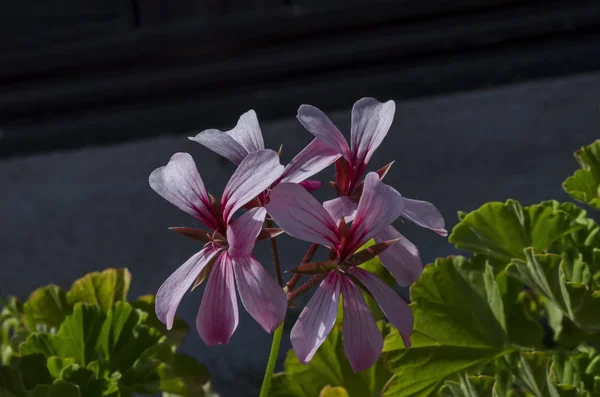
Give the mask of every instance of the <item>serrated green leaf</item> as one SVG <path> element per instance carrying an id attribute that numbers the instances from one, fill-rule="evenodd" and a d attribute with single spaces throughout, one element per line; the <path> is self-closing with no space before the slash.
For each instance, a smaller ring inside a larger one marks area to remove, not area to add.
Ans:
<path id="1" fill-rule="evenodd" d="M 526 260 L 514 260 L 507 268 L 507 273 L 530 286 L 537 292 L 543 295 L 554 303 L 567 317 L 584 330 L 592 332 L 600 331 L 600 316 L 598 316 L 598 307 L 600 307 L 600 293 L 592 282 L 591 272 L 587 264 L 582 261 L 581 257 L 561 256 L 554 254 L 544 254 L 536 255 L 533 249 L 524 250 Z"/>
<path id="2" fill-rule="evenodd" d="M 538 324 L 524 319 L 523 306 L 514 300 L 520 283 L 502 274 L 495 276 L 491 266 L 485 263 L 482 256 L 469 260 L 463 257 L 439 259 L 426 267 L 421 277 L 411 288 L 412 308 L 415 320 L 411 349 L 405 349 L 397 332 L 390 333 L 384 343 L 385 360 L 394 375 L 385 387 L 383 396 L 401 396 L 426 397 L 435 395 L 445 380 L 456 378 L 460 373 L 476 370 L 494 359 L 515 349 L 514 344 L 531 339 L 518 333 L 529 333 L 540 339 L 542 334 Z"/>
<path id="3" fill-rule="evenodd" d="M 77 364 L 84 366 L 88 363 L 97 359 L 98 355 L 96 348 L 96 344 L 100 334 L 106 316 L 98 307 L 81 303 L 77 303 L 74 307 L 72 314 L 66 317 L 57 334 L 53 335 L 41 333 L 33 333 L 19 347 L 21 354 L 24 355 L 38 353 L 43 354 L 48 357 L 52 356 L 69 357 L 73 358 Z"/>
<path id="4" fill-rule="evenodd" d="M 541 252 L 547 250 L 554 242 L 584 226 L 575 222 L 569 214 L 561 210 L 557 203 L 547 202 L 523 208 L 516 200 L 508 200 L 504 203 L 498 202 L 486 203 L 478 209 L 464 216 L 460 223 L 455 227 L 449 237 L 449 241 L 457 247 L 485 256 L 494 264 L 502 267 L 515 258 L 524 258 L 523 250 L 528 247 L 532 247 Z"/>
<path id="5" fill-rule="evenodd" d="M 340 386 L 344 387 L 351 397 L 360 397 L 377 395 L 390 375 L 380 359 L 373 367 L 355 374 L 348 362 L 343 348 L 341 326 L 336 324 L 327 338 L 307 365 L 302 364 L 296 357 L 293 351 L 289 351 L 285 360 L 285 372 L 275 374 L 269 394 L 272 397 L 308 397 L 318 396 L 322 389 L 326 386 L 336 387 Z M 379 323 L 383 333 L 389 332 L 390 327 Z"/>
<path id="6" fill-rule="evenodd" d="M 13 368 L 17 369 L 21 374 L 21 378 L 26 389 L 30 390 L 39 384 L 52 384 L 53 379 L 46 365 L 46 357 L 41 354 L 33 354 L 20 357 L 13 363 Z"/>
<path id="7" fill-rule="evenodd" d="M 591 144 L 583 147 L 574 154 L 576 158 L 582 168 L 576 171 L 573 176 L 569 177 L 563 184 L 564 190 L 575 199 L 586 203 L 596 209 L 600 209 L 600 139 Z"/>
<path id="8" fill-rule="evenodd" d="M 121 395 L 116 380 L 109 377 L 98 377 L 97 373 L 90 369 L 74 364 L 70 365 L 72 366 L 65 367 L 61 374 L 64 381 L 77 385 L 82 396 L 89 397 L 120 397 Z"/>
<path id="9" fill-rule="evenodd" d="M 72 307 L 67 303 L 66 294 L 61 288 L 55 285 L 50 285 L 38 289 L 33 292 L 25 303 L 23 309 L 23 320 L 30 332 L 35 332 L 40 326 L 48 328 L 58 328 L 64 320 L 66 316 L 71 313 Z"/>
<path id="10" fill-rule="evenodd" d="M 126 300 L 131 280 L 131 273 L 126 269 L 118 269 L 110 268 L 100 272 L 96 272 L 90 273 L 74 282 L 67 294 L 67 299 L 70 304 L 74 304 L 77 302 L 83 302 L 99 306 L 104 312 L 108 312 L 113 306 L 115 302 Z"/>
<path id="11" fill-rule="evenodd" d="M 121 390 L 130 393 L 139 393 L 147 395 L 153 395 L 159 391 L 160 381 L 160 376 L 158 370 L 158 363 L 146 359 L 136 361 L 134 365 L 126 371 L 123 374 L 119 381 L 119 386 Z"/>

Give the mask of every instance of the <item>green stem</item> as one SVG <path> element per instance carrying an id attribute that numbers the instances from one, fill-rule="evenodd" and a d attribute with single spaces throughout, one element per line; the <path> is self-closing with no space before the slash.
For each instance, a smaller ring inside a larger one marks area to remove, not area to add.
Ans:
<path id="1" fill-rule="evenodd" d="M 266 397 L 268 396 L 271 385 L 273 374 L 277 360 L 281 342 L 283 332 L 283 328 L 284 324 L 283 323 L 274 331 L 272 344 L 268 362 L 263 381 L 261 388 L 259 397 Z"/>

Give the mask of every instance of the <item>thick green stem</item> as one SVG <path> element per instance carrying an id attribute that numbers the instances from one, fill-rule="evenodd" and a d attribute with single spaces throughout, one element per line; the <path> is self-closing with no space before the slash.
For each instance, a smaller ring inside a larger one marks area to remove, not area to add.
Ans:
<path id="1" fill-rule="evenodd" d="M 274 371 L 278 356 L 283 332 L 283 328 L 284 324 L 283 323 L 274 331 L 272 344 L 268 362 L 263 381 L 261 388 L 259 397 L 266 397 L 268 396 Z"/>

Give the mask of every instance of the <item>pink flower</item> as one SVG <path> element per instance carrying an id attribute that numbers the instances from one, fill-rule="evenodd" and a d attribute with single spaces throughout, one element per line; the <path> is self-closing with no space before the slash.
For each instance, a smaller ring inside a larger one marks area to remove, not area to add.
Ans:
<path id="1" fill-rule="evenodd" d="M 238 165 L 249 153 L 264 149 L 264 142 L 256 114 L 253 109 L 241 115 L 235 127 L 228 131 L 222 131 L 215 129 L 207 129 L 188 139 L 199 143 L 216 153 L 228 159 Z M 335 162 L 340 156 L 335 149 L 315 138 L 295 157 L 290 161 L 281 175 L 274 183 L 285 182 L 299 183 L 311 191 L 321 186 L 321 182 L 308 180 L 307 179 Z"/>
<path id="2" fill-rule="evenodd" d="M 149 177 L 150 186 L 165 199 L 187 213 L 198 219 L 209 228 L 210 232 L 196 231 L 206 243 L 203 248 L 175 271 L 162 285 L 157 292 L 155 309 L 159 319 L 171 329 L 177 308 L 185 293 L 203 271 L 209 272 L 207 285 L 196 321 L 198 333 L 207 345 L 227 344 L 238 324 L 238 311 L 234 280 L 242 302 L 247 311 L 267 332 L 271 332 L 284 320 L 287 304 L 286 294 L 252 254 L 255 241 L 263 226 L 266 214 L 265 207 L 255 207 L 234 220 L 233 214 L 273 183 L 284 172 L 276 152 L 262 149 L 252 152 L 243 159 L 225 187 L 220 203 L 215 201 L 207 192 L 192 157 L 186 153 L 175 153 L 166 166 L 156 169 Z"/>
<path id="3" fill-rule="evenodd" d="M 379 102 L 373 98 L 362 98 L 353 105 L 352 113 L 350 147 L 343 135 L 322 111 L 310 105 L 300 105 L 297 117 L 307 130 L 339 153 L 342 157 L 336 161 L 336 179 L 335 186 L 339 197 L 323 204 L 337 220 L 343 216 L 348 222 L 352 220 L 357 207 L 356 203 L 363 191 L 362 179 L 368 162 L 387 134 L 392 123 L 395 111 L 395 101 Z M 399 239 L 396 243 L 381 254 L 380 259 L 392 274 L 400 285 L 409 285 L 417 279 L 423 270 L 418 249 L 392 226 L 390 225 L 373 237 L 377 243 L 393 239 Z M 443 217 L 434 205 L 425 201 L 404 198 L 404 209 L 401 216 L 421 226 L 434 231 L 443 237 L 447 236 Z M 377 172 L 381 179 L 385 176 L 391 165 L 391 163 Z"/>
<path id="4" fill-rule="evenodd" d="M 285 232 L 298 239 L 326 246 L 336 255 L 333 264 L 291 331 L 291 341 L 297 357 L 304 363 L 310 361 L 331 330 L 335 322 L 340 294 L 344 297 L 343 339 L 345 351 L 353 370 L 357 372 L 372 366 L 380 355 L 383 345 L 382 337 L 360 292 L 363 286 L 375 299 L 391 323 L 399 329 L 405 344 L 409 345 L 413 321 L 412 314 L 407 304 L 390 288 L 376 277 L 348 262 L 358 248 L 383 230 L 403 212 L 403 198 L 396 190 L 382 183 L 377 173 L 369 173 L 365 180 L 365 188 L 358 204 L 352 225 L 348 228 L 344 222 L 336 222 L 330 213 L 309 193 L 297 184 L 281 183 L 272 190 L 270 202 L 266 206 L 271 216 Z"/>

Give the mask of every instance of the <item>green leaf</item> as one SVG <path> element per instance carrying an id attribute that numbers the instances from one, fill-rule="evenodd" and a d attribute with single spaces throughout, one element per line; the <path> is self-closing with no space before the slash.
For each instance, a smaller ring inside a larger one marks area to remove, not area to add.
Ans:
<path id="1" fill-rule="evenodd" d="M 53 379 L 46 365 L 46 357 L 41 354 L 33 354 L 20 357 L 12 364 L 14 368 L 20 371 L 22 379 L 26 389 L 31 390 L 38 384 L 52 384 Z"/>
<path id="2" fill-rule="evenodd" d="M 592 332 L 600 332 L 600 317 L 597 312 L 600 305 L 600 291 L 595 284 L 589 266 L 582 260 L 581 256 L 546 254 L 535 255 L 532 248 L 525 251 L 526 260 L 514 260 L 507 268 L 507 273 L 528 285 L 551 301 L 570 319 L 578 326 L 584 330 Z"/>
<path id="3" fill-rule="evenodd" d="M 160 321 L 156 315 L 155 308 L 155 296 L 150 294 L 139 297 L 136 301 L 130 302 L 132 306 L 146 313 L 146 316 L 143 321 L 144 324 L 157 330 L 167 337 L 174 345 L 176 347 L 182 344 L 189 331 L 189 326 L 182 320 L 177 318 L 176 317 L 171 330 L 167 330 L 166 326 Z"/>
<path id="4" fill-rule="evenodd" d="M 495 379 L 492 377 L 483 375 L 485 376 L 475 376 L 469 377 L 461 376 L 459 381 L 446 381 L 444 386 L 440 390 L 439 396 L 444 397 L 494 397 L 494 391 Z"/>
<path id="5" fill-rule="evenodd" d="M 207 370 L 204 366 L 199 364 L 192 357 L 179 353 L 175 353 L 167 362 L 161 363 L 158 369 L 160 377 L 160 389 L 164 392 L 179 396 L 188 397 L 204 396 L 209 380 L 209 375 Z"/>
<path id="6" fill-rule="evenodd" d="M 69 357 L 73 358 L 78 365 L 84 365 L 98 358 L 96 346 L 106 315 L 97 307 L 81 303 L 77 303 L 74 307 L 72 314 L 66 317 L 57 334 L 53 335 L 40 333 L 33 333 L 19 347 L 21 354 L 24 355 L 38 353 L 43 354 L 48 357 L 52 356 Z"/>
<path id="7" fill-rule="evenodd" d="M 596 379 L 600 379 L 600 353 L 588 346 L 582 346 L 572 352 L 568 352 L 564 350 L 560 350 L 554 353 L 553 358 L 552 370 L 557 383 L 572 386 L 580 391 L 587 390 L 594 396 L 600 395 L 600 387 L 596 383 Z"/>
<path id="8" fill-rule="evenodd" d="M 57 329 L 61 324 L 67 315 L 71 313 L 71 306 L 67 303 L 66 294 L 61 288 L 55 285 L 51 285 L 35 290 L 24 304 L 24 313 L 23 320 L 29 331 L 34 333 L 41 326 L 48 328 L 53 328 Z"/>
<path id="9" fill-rule="evenodd" d="M 349 395 L 345 388 L 339 386 L 337 387 L 325 386 L 321 391 L 319 395 L 319 397 L 349 397 Z"/>
<path id="10" fill-rule="evenodd" d="M 82 395 L 78 386 L 68 382 L 59 381 L 51 385 L 39 385 L 35 388 L 31 394 L 31 397 L 88 397 Z"/>
<path id="11" fill-rule="evenodd" d="M 126 300 L 131 280 L 131 273 L 126 269 L 118 269 L 110 268 L 100 272 L 96 272 L 88 274 L 82 278 L 75 281 L 67 294 L 67 298 L 69 303 L 83 302 L 99 306 L 104 312 L 108 312 L 113 306 L 115 302 Z"/>
<path id="12" fill-rule="evenodd" d="M 478 209 L 464 216 L 460 223 L 454 228 L 448 240 L 457 247 L 485 256 L 495 265 L 505 265 L 515 258 L 524 258 L 523 250 L 528 247 L 532 247 L 541 252 L 546 251 L 555 241 L 585 226 L 575 222 L 569 214 L 561 210 L 557 202 L 547 202 L 523 208 L 516 200 L 508 200 L 504 203 L 496 202 L 486 203 Z"/>
<path id="13" fill-rule="evenodd" d="M 141 321 L 140 314 L 128 302 L 117 302 L 113 308 L 109 310 L 99 336 L 98 345 L 104 356 L 108 359 L 120 370 L 124 370 L 132 366 L 145 350 L 158 342 L 159 337 L 141 346 L 137 338 L 136 327 Z"/>
<path id="14" fill-rule="evenodd" d="M 61 374 L 64 368 L 72 366 L 75 362 L 74 358 L 66 357 L 51 356 L 47 358 L 46 362 L 46 366 L 51 376 L 55 379 L 62 379 Z"/>
<path id="15" fill-rule="evenodd" d="M 75 364 L 64 368 L 61 374 L 61 379 L 73 384 L 77 385 L 82 396 L 89 397 L 119 397 L 121 396 L 116 379 L 104 376 L 99 376 L 94 370 Z"/>
<path id="16" fill-rule="evenodd" d="M 329 386 L 334 387 L 343 386 L 351 397 L 360 397 L 377 395 L 390 375 L 380 359 L 373 367 L 355 374 L 349 365 L 343 348 L 341 326 L 336 324 L 330 334 L 309 363 L 305 365 L 298 360 L 292 351 L 288 352 L 285 361 L 285 372 L 275 374 L 269 396 L 274 397 L 309 397 L 318 396 L 324 387 Z M 389 326 L 384 326 L 380 323 L 384 333 L 389 332 Z"/>
<path id="17" fill-rule="evenodd" d="M 0 366 L 0 397 L 28 397 L 28 393 L 24 385 L 19 372 L 17 370 L 7 366 Z"/>
<path id="18" fill-rule="evenodd" d="M 149 395 L 153 395 L 159 391 L 160 381 L 160 377 L 158 371 L 158 364 L 152 360 L 143 359 L 135 362 L 133 366 L 123 373 L 123 375 L 119 380 L 119 388 L 128 392 L 129 393 L 139 393 Z"/>
<path id="19" fill-rule="evenodd" d="M 574 154 L 582 168 L 576 171 L 573 176 L 569 177 L 563 184 L 564 190 L 575 199 L 586 203 L 596 209 L 600 209 L 600 139 L 589 145 L 583 147 Z"/>
<path id="20" fill-rule="evenodd" d="M 457 256 L 438 260 L 426 267 L 421 277 L 411 288 L 412 309 L 414 317 L 414 331 L 411 339 L 412 347 L 405 350 L 397 330 L 386 337 L 384 345 L 385 360 L 394 375 L 384 389 L 383 396 L 435 396 L 445 380 L 454 379 L 461 373 L 474 371 L 496 358 L 514 350 L 516 344 L 543 338 L 539 324 L 525 318 L 524 308 L 516 298 L 517 292 L 523 285 L 501 273 L 495 276 L 491 266 L 484 262 L 484 257 L 477 257 L 470 260 Z M 523 333 L 530 333 L 535 337 L 519 335 Z"/>

